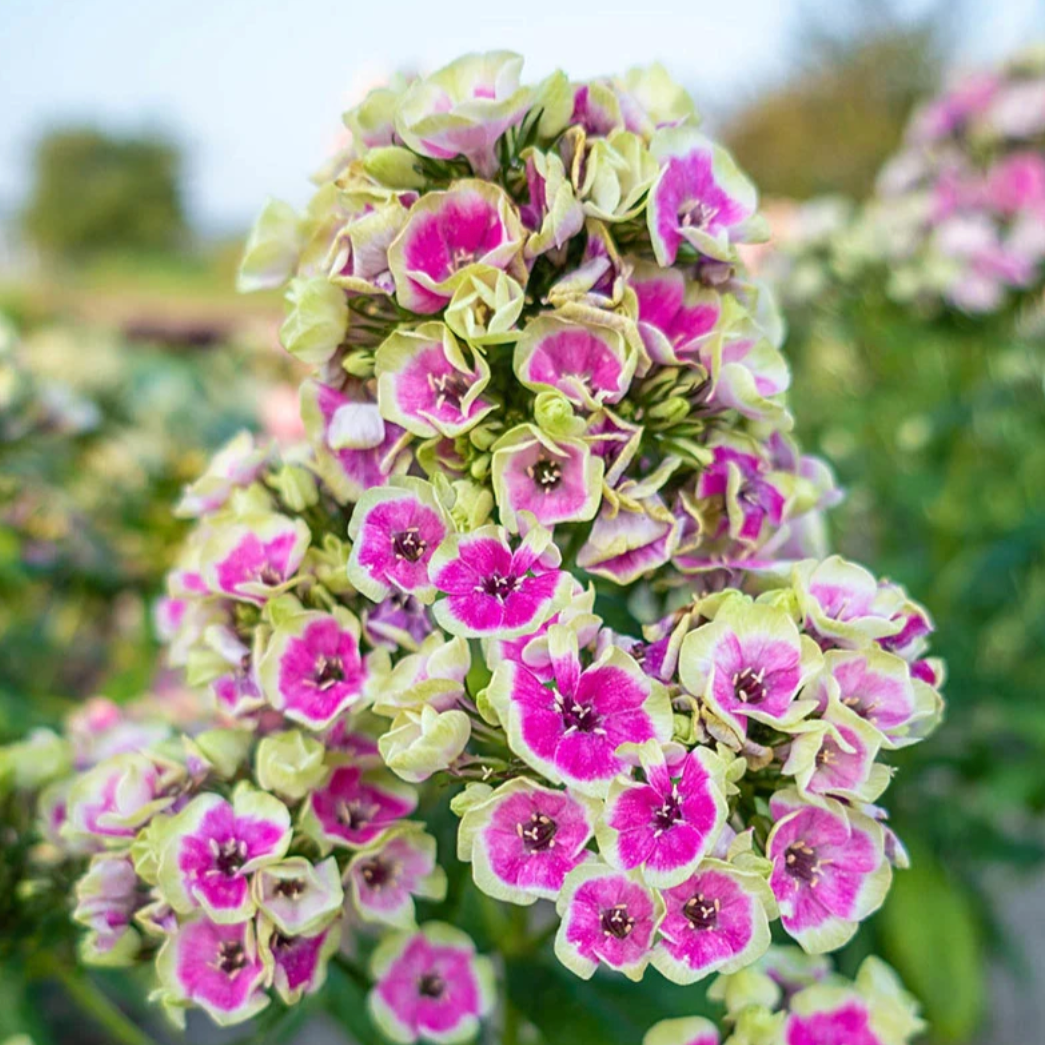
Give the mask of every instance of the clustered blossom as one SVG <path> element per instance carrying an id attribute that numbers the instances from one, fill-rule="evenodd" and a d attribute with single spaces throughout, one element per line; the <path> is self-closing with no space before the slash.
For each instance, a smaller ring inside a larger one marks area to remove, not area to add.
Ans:
<path id="1" fill-rule="evenodd" d="M 42 804 L 48 836 L 92 861 L 79 890 L 77 916 L 93 933 L 84 953 L 156 961 L 159 1000 L 175 1015 L 197 1005 L 223 1024 L 249 1018 L 277 997 L 289 1005 L 322 986 L 328 963 L 370 955 L 370 1015 L 392 1041 L 465 1041 L 494 1010 L 493 965 L 458 928 L 417 917 L 446 894 L 448 861 L 423 822 L 425 781 L 452 786 L 458 851 L 482 893 L 519 906 L 555 901 L 555 955 L 582 978 L 603 965 L 638 980 L 652 967 L 678 984 L 741 971 L 765 957 L 775 920 L 810 954 L 838 948 L 881 903 L 904 852 L 875 802 L 890 780 L 882 754 L 923 739 L 940 718 L 942 667 L 925 656 L 930 619 L 899 587 L 820 549 L 818 515 L 837 495 L 828 470 L 791 440 L 779 322 L 735 250 L 762 235 L 754 189 L 723 150 L 699 134 L 692 102 L 658 69 L 576 85 L 559 72 L 534 89 L 521 86 L 515 55 L 467 56 L 429 78 L 377 90 L 346 118 L 353 140 L 303 216 L 270 203 L 249 242 L 242 271 L 246 287 L 288 284 L 284 346 L 313 368 L 300 393 L 308 442 L 280 456 L 241 437 L 181 501 L 195 522 L 157 614 L 172 664 L 211 701 L 203 723 L 154 733 L 103 717 L 79 727 L 90 754 Z M 626 602 L 643 608 L 646 626 L 618 611 Z"/>
<path id="2" fill-rule="evenodd" d="M 1045 284 L 1045 49 L 1027 51 L 995 69 L 965 73 L 914 112 L 901 148 L 881 169 L 875 194 L 866 206 L 849 214 L 840 200 L 820 200 L 797 210 L 781 256 L 773 260 L 768 277 L 795 300 L 808 300 L 823 290 L 825 266 L 845 282 L 862 283 L 870 272 L 887 266 L 887 289 L 891 297 L 930 310 L 945 306 L 976 314 L 995 313 L 1038 295 Z"/>

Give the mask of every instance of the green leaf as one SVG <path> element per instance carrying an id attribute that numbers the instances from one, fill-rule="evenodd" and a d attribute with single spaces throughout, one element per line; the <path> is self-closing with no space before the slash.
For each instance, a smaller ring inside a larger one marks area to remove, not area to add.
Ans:
<path id="1" fill-rule="evenodd" d="M 969 892 L 949 875 L 926 847 L 912 846 L 912 869 L 899 873 L 877 923 L 885 956 L 896 968 L 908 988 L 922 1001 L 934 1041 L 961 1042 L 971 1040 L 983 1016 L 985 974 L 980 926 Z"/>
<path id="2" fill-rule="evenodd" d="M 591 1042 L 600 1045 L 636 1045 L 650 1027 L 662 1019 L 690 1015 L 709 1015 L 711 1011 L 703 985 L 681 987 L 671 984 L 650 969 L 642 983 L 632 983 L 620 975 L 598 974 L 590 982 L 580 979 L 553 960 L 512 961 L 507 968 L 507 988 L 510 1001 L 539 1030 L 544 1045 L 578 1045 Z"/>

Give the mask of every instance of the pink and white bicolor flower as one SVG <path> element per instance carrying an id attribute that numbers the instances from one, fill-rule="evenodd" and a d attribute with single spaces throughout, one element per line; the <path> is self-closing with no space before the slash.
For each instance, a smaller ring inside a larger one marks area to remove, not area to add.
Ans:
<path id="1" fill-rule="evenodd" d="M 558 569 L 559 554 L 549 532 L 530 521 L 531 526 L 517 549 L 513 551 L 503 527 L 484 526 L 465 534 L 450 534 L 438 548 L 429 563 L 429 576 L 435 588 L 446 597 L 434 604 L 433 613 L 440 626 L 451 635 L 508 638 L 535 630 L 569 598 L 571 575 Z"/>
<path id="2" fill-rule="evenodd" d="M 792 582 L 798 598 L 806 629 L 817 637 L 823 648 L 839 647 L 847 649 L 865 648 L 876 641 L 899 635 L 908 621 L 902 616 L 906 600 L 901 590 L 894 585 L 880 584 L 869 571 L 834 554 L 823 561 L 808 559 L 795 564 L 792 573 Z"/>
<path id="3" fill-rule="evenodd" d="M 660 365 L 675 365 L 679 363 L 701 363 L 700 351 L 703 344 L 715 330 L 722 314 L 722 300 L 718 293 L 702 286 L 699 282 L 687 280 L 679 269 L 664 268 L 648 262 L 636 261 L 629 281 L 638 301 L 638 323 L 645 347 L 651 359 Z"/>
<path id="4" fill-rule="evenodd" d="M 825 808 L 805 803 L 794 790 L 777 791 L 770 803 L 774 823 L 765 848 L 773 866 L 769 882 L 780 909 L 782 926 L 809 953 L 822 953 L 842 947 L 855 933 L 858 923 L 880 907 L 888 890 L 893 872 L 885 856 L 882 830 L 878 823 L 862 814 L 834 803 Z"/>
<path id="5" fill-rule="evenodd" d="M 296 1004 L 304 995 L 314 993 L 322 987 L 325 981 L 329 958 L 338 950 L 341 942 L 341 923 L 338 919 L 311 933 L 296 935 L 288 935 L 266 919 L 260 919 L 258 927 L 258 948 L 272 985 L 280 999 L 287 1005 Z"/>
<path id="6" fill-rule="evenodd" d="M 498 665 L 487 690 L 487 698 L 505 726 L 512 751 L 552 782 L 563 782 L 582 794 L 604 797 L 614 777 L 624 769 L 626 764 L 617 752 L 623 743 L 668 742 L 673 726 L 670 698 L 664 686 L 644 673 L 638 663 L 617 647 L 608 647 L 590 666 L 584 667 L 579 654 L 576 634 L 566 625 L 554 625 L 547 631 L 554 681 L 546 685 L 522 664 L 505 661 Z"/>
<path id="7" fill-rule="evenodd" d="M 769 915 L 776 912 L 775 901 L 764 877 L 756 872 L 743 870 L 715 858 L 704 862 L 692 876 L 661 893 L 665 908 L 665 916 L 659 927 L 660 936 L 652 957 L 652 963 L 667 979 L 680 984 L 691 984 L 713 973 L 728 974 L 744 968 L 763 956 L 770 943 Z"/>
<path id="8" fill-rule="evenodd" d="M 871 724 L 831 694 L 820 718 L 806 720 L 793 727 L 793 739 L 781 773 L 794 778 L 797 790 L 808 801 L 818 805 L 824 796 L 832 796 L 858 802 L 871 802 L 878 798 L 891 779 L 891 770 L 876 760 L 882 741 L 882 734 Z M 819 680 L 810 687 L 815 696 L 820 684 Z"/>
<path id="9" fill-rule="evenodd" d="M 651 958 L 654 935 L 663 915 L 663 904 L 658 894 L 644 883 L 637 872 L 621 872 L 595 861 L 580 865 L 568 875 L 556 905 L 561 921 L 555 942 L 555 953 L 560 962 L 583 979 L 591 979 L 601 962 L 636 981 L 641 979 Z"/>
<path id="10" fill-rule="evenodd" d="M 683 524 L 664 503 L 659 494 L 633 499 L 630 506 L 619 504 L 615 506 L 606 500 L 594 522 L 585 543 L 577 553 L 576 563 L 587 572 L 610 580 L 623 586 L 653 572 L 670 561 L 678 546 Z"/>
<path id="11" fill-rule="evenodd" d="M 587 521 L 594 517 L 601 501 L 604 466 L 603 459 L 592 453 L 585 441 L 569 438 L 552 439 L 533 424 L 518 425 L 503 436 L 493 447 L 492 466 L 492 481 L 502 523 L 515 532 L 519 527 L 519 513 L 530 512 L 542 526 L 551 527 L 559 523 Z"/>
<path id="12" fill-rule="evenodd" d="M 270 1000 L 263 990 L 268 972 L 258 952 L 253 922 L 246 921 L 235 924 L 224 924 L 213 921 L 201 913 L 180 925 L 175 932 L 167 936 L 155 962 L 164 1000 L 176 1006 L 199 1005 L 218 1025 L 232 1025 L 251 1018 L 265 1008 Z"/>
<path id="13" fill-rule="evenodd" d="M 231 803 L 214 792 L 198 795 L 179 813 L 167 832 L 159 861 L 158 877 L 163 896 L 178 913 L 188 913 L 199 907 L 203 907 L 209 918 L 220 923 L 242 922 L 253 914 L 256 906 L 251 887 L 251 875 L 260 868 L 283 859 L 291 840 L 290 813 L 279 800 L 244 783 L 237 787 Z"/>
<path id="14" fill-rule="evenodd" d="M 368 678 L 368 669 L 359 647 L 361 629 L 358 620 L 340 605 L 331 612 L 301 611 L 281 620 L 275 629 L 259 665 L 259 675 L 262 688 L 271 705 L 292 720 L 314 729 L 322 729 L 330 725 L 340 714 L 361 703 Z"/>
<path id="15" fill-rule="evenodd" d="M 437 863 L 436 840 L 425 832 L 422 824 L 407 822 L 392 827 L 373 842 L 353 856 L 345 871 L 345 880 L 354 910 L 364 921 L 380 923 L 402 929 L 410 929 L 416 926 L 414 897 L 437 901 L 445 897 L 447 886 L 446 872 Z"/>
<path id="16" fill-rule="evenodd" d="M 174 805 L 187 774 L 182 766 L 145 755 L 138 751 L 126 751 L 107 758 L 75 778 L 65 801 L 65 818 L 60 830 L 63 841 L 92 850 L 107 846 L 126 845 L 152 817 Z"/>
<path id="17" fill-rule="evenodd" d="M 698 748 L 690 752 L 666 751 L 657 742 L 647 742 L 636 751 L 644 779 L 636 779 L 628 772 L 613 779 L 607 795 L 605 810 L 596 830 L 601 854 L 610 865 L 624 871 L 639 868 L 646 883 L 661 889 L 676 885 L 690 876 L 714 845 L 724 823 L 728 808 L 725 797 L 724 764 L 710 748 Z"/>
<path id="18" fill-rule="evenodd" d="M 384 418 L 423 438 L 442 436 L 453 439 L 469 430 L 495 409 L 495 404 L 482 396 L 490 377 L 490 367 L 481 352 L 463 350 L 449 329 L 442 322 L 427 322 L 414 329 L 397 330 L 382 343 L 375 356 L 375 371 L 378 383 L 378 405 Z"/>
<path id="19" fill-rule="evenodd" d="M 912 679 L 909 665 L 898 657 L 874 648 L 863 650 L 829 650 L 824 656 L 824 669 L 811 690 L 821 709 L 826 710 L 833 699 L 871 726 L 886 748 L 902 747 L 918 739 L 917 722 L 933 715 L 935 708 L 934 691 L 919 680 Z"/>
<path id="20" fill-rule="evenodd" d="M 293 578 L 303 559 L 311 540 L 310 530 L 304 520 L 266 512 L 218 527 L 205 544 L 202 555 L 202 575 L 210 591 L 260 605 L 285 588 Z"/>
<path id="21" fill-rule="evenodd" d="M 693 128 L 663 128 L 654 135 L 650 149 L 661 165 L 661 172 L 650 191 L 647 209 L 647 220 L 654 252 L 660 266 L 668 267 L 674 263 L 680 248 L 684 243 L 701 255 L 727 261 L 733 256 L 733 244 L 764 238 L 764 232 L 757 218 L 757 193 L 751 182 L 741 173 L 728 153 Z"/>
<path id="22" fill-rule="evenodd" d="M 595 411 L 603 403 L 616 403 L 624 397 L 640 362 L 641 346 L 627 340 L 618 328 L 579 322 L 552 314 L 537 317 L 528 323 L 516 344 L 514 355 L 514 373 L 525 386 L 535 391 L 557 390 L 576 406 Z"/>
<path id="23" fill-rule="evenodd" d="M 294 856 L 258 869 L 254 874 L 253 883 L 254 898 L 260 912 L 287 938 L 311 934 L 333 921 L 340 913 L 344 900 L 344 893 L 337 861 L 333 856 L 314 865 L 304 857 Z"/>
<path id="24" fill-rule="evenodd" d="M 203 475 L 185 489 L 174 514 L 189 518 L 199 518 L 214 512 L 225 504 L 236 488 L 249 486 L 261 472 L 272 451 L 271 445 L 256 444 L 253 434 L 248 431 L 241 431 L 214 455 Z"/>
<path id="25" fill-rule="evenodd" d="M 780 607 L 737 596 L 728 600 L 719 610 L 714 620 L 690 633 L 684 638 L 679 659 L 680 680 L 690 693 L 703 699 L 743 737 L 746 733 L 749 719 L 784 730 L 807 716 L 817 705 L 800 692 L 821 666 L 822 656 L 814 641 L 800 634 L 792 618 Z"/>
<path id="26" fill-rule="evenodd" d="M 406 223 L 389 248 L 388 262 L 395 281 L 397 300 L 401 306 L 415 313 L 430 315 L 444 310 L 471 266 L 482 265 L 505 271 L 523 286 L 528 280 L 522 249 L 528 235 L 513 203 L 503 189 L 490 182 L 465 179 L 455 182 L 449 190 L 428 192 L 412 206 Z"/>
<path id="27" fill-rule="evenodd" d="M 427 604 L 435 598 L 435 590 L 428 577 L 428 566 L 433 554 L 453 527 L 431 483 L 412 477 L 396 477 L 389 486 L 367 491 L 353 510 L 348 532 L 353 545 L 348 564 L 348 578 L 356 588 L 374 602 L 380 602 L 394 592 L 407 593 Z"/>
<path id="28" fill-rule="evenodd" d="M 520 777 L 503 784 L 480 801 L 469 806 L 462 818 L 458 833 L 458 853 L 460 860 L 471 861 L 474 880 L 483 892 L 496 899 L 522 905 L 532 904 L 538 899 L 554 900 L 559 894 L 567 873 L 593 856 L 587 848 L 600 809 L 596 801 L 568 790 L 557 790 L 542 786 L 527 778 Z"/>
<path id="29" fill-rule="evenodd" d="M 437 72 L 416 80 L 405 91 L 396 108 L 395 124 L 397 133 L 410 148 L 421 155 L 444 160 L 463 155 L 481 178 L 492 178 L 499 167 L 495 143 L 508 129 L 519 124 L 532 104 L 532 91 L 520 85 L 523 58 L 506 50 L 463 56 Z"/>
<path id="30" fill-rule="evenodd" d="M 406 446 L 411 436 L 401 427 L 382 417 L 378 404 L 357 388 L 342 391 L 314 380 L 307 380 L 301 384 L 300 394 L 302 418 L 316 456 L 316 466 L 327 486 L 341 502 L 358 501 L 365 491 L 386 484 L 391 476 L 405 471 L 410 466 L 411 456 Z"/>
<path id="31" fill-rule="evenodd" d="M 494 969 L 489 959 L 476 954 L 474 943 L 463 931 L 442 923 L 429 922 L 418 931 L 394 933 L 384 937 L 371 958 L 371 971 L 375 984 L 368 998 L 369 1011 L 379 1029 L 394 1042 L 406 1045 L 418 1041 L 428 1041 L 448 1045 L 469 1041 L 477 1034 L 481 1020 L 492 1012 L 496 997 Z"/>
<path id="32" fill-rule="evenodd" d="M 379 770 L 364 772 L 356 765 L 336 767 L 326 785 L 313 792 L 306 810 L 306 829 L 326 852 L 333 846 L 362 847 L 370 843 L 385 830 L 414 811 L 418 800 L 417 789 L 403 785 L 387 773 Z"/>
<path id="33" fill-rule="evenodd" d="M 753 445 L 737 440 L 730 442 L 722 441 L 712 447 L 713 459 L 697 479 L 696 494 L 700 501 L 721 502 L 721 521 L 717 531 L 709 532 L 709 537 L 714 538 L 728 534 L 732 539 L 753 544 L 758 543 L 783 524 L 788 500 L 785 475 L 770 470 Z"/>

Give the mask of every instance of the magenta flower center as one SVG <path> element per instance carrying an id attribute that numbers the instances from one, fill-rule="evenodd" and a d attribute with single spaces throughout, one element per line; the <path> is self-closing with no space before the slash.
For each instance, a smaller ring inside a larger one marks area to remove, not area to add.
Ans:
<path id="1" fill-rule="evenodd" d="M 679 206 L 679 222 L 682 227 L 691 227 L 699 229 L 705 228 L 711 223 L 718 213 L 718 209 L 702 201 L 696 200 L 686 200 Z"/>
<path id="2" fill-rule="evenodd" d="M 306 885 L 303 879 L 297 878 L 290 878 L 288 879 L 282 879 L 276 883 L 274 890 L 277 895 L 293 900 L 296 899 L 305 891 Z"/>
<path id="3" fill-rule="evenodd" d="M 658 835 L 668 830 L 677 822 L 682 819 L 681 801 L 678 793 L 677 786 L 673 786 L 672 792 L 661 806 L 653 812 L 653 825 Z"/>
<path id="4" fill-rule="evenodd" d="M 446 984 L 443 978 L 434 972 L 429 972 L 422 975 L 417 983 L 420 996 L 435 999 L 441 998 L 446 988 Z"/>
<path id="5" fill-rule="evenodd" d="M 402 531 L 392 534 L 392 545 L 394 553 L 397 559 L 404 559 L 412 563 L 418 562 L 425 552 L 428 546 L 427 542 L 420 536 L 420 530 L 416 527 L 412 527 Z"/>
<path id="6" fill-rule="evenodd" d="M 768 694 L 768 689 L 764 683 L 765 668 L 756 671 L 750 667 L 746 667 L 734 674 L 732 679 L 735 697 L 743 703 L 756 704 L 761 703 Z"/>
<path id="7" fill-rule="evenodd" d="M 517 833 L 522 840 L 525 851 L 531 854 L 545 851 L 555 846 L 554 840 L 558 829 L 556 822 L 544 814 L 533 812 L 527 823 L 519 822 L 517 826 Z"/>
<path id="8" fill-rule="evenodd" d="M 376 804 L 359 799 L 338 802 L 336 813 L 336 819 L 342 826 L 349 830 L 359 830 L 370 822 L 379 808 Z"/>
<path id="9" fill-rule="evenodd" d="M 556 701 L 560 713 L 567 730 L 577 730 L 584 733 L 595 732 L 599 726 L 600 718 L 594 707 L 589 704 L 583 704 L 573 699 L 556 695 Z"/>
<path id="10" fill-rule="evenodd" d="M 241 942 L 233 940 L 226 940 L 219 943 L 215 960 L 213 967 L 233 979 L 247 964 L 247 955 Z"/>
<path id="11" fill-rule="evenodd" d="M 340 658 L 321 655 L 316 659 L 314 681 L 319 690 L 327 690 L 336 684 L 344 681 L 344 675 L 343 666 Z"/>
<path id="12" fill-rule="evenodd" d="M 701 931 L 708 931 L 716 928 L 721 902 L 717 899 L 708 899 L 701 893 L 697 893 L 683 905 L 682 912 L 694 930 Z"/>
<path id="13" fill-rule="evenodd" d="M 475 262 L 477 258 L 476 252 L 465 247 L 459 247 L 454 249 L 451 255 L 449 266 L 451 273 L 455 273 Z"/>
<path id="14" fill-rule="evenodd" d="M 518 591 L 521 585 L 521 580 L 512 574 L 506 576 L 499 573 L 493 573 L 482 581 L 476 590 L 503 602 L 510 596 Z"/>
<path id="15" fill-rule="evenodd" d="M 257 579 L 263 584 L 267 586 L 277 586 L 282 582 L 283 578 L 278 569 L 270 563 L 265 563 L 259 569 L 257 575 Z"/>
<path id="16" fill-rule="evenodd" d="M 785 868 L 789 876 L 814 886 L 820 878 L 820 867 L 815 850 L 803 841 L 797 841 L 787 848 L 785 855 Z"/>
<path id="17" fill-rule="evenodd" d="M 534 483 L 537 489 L 546 494 L 550 493 L 560 485 L 562 478 L 562 469 L 560 463 L 541 457 L 527 468 L 527 473 Z"/>
<path id="18" fill-rule="evenodd" d="M 221 874 L 227 877 L 235 877 L 246 862 L 247 858 L 247 846 L 243 840 L 233 838 L 221 843 L 212 838 L 209 843 L 213 855 L 215 869 Z"/>
<path id="19" fill-rule="evenodd" d="M 376 891 L 380 890 L 389 885 L 394 885 L 398 874 L 398 867 L 394 862 L 375 857 L 361 865 L 360 873 L 367 886 Z"/>
<path id="20" fill-rule="evenodd" d="M 635 923 L 635 919 L 629 916 L 627 905 L 619 904 L 611 908 L 602 910 L 600 916 L 600 925 L 604 936 L 610 936 L 622 940 L 627 938 L 633 930 Z"/>
<path id="21" fill-rule="evenodd" d="M 436 407 L 440 408 L 447 403 L 460 412 L 462 405 L 462 401 L 470 387 L 467 377 L 456 371 L 436 376 L 430 374 L 428 378 L 430 386 L 436 394 Z"/>

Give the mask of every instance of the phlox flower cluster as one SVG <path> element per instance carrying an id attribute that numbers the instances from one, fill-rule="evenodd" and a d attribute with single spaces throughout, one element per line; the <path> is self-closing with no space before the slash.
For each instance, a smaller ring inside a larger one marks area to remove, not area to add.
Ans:
<path id="1" fill-rule="evenodd" d="M 891 780 L 885 753 L 921 740 L 940 719 L 942 666 L 925 655 L 930 618 L 901 588 L 824 551 L 820 514 L 837 496 L 829 470 L 791 440 L 780 326 L 766 295 L 748 277 L 735 248 L 762 235 L 754 189 L 723 150 L 699 133 L 693 102 L 657 68 L 580 84 L 557 72 L 535 88 L 520 85 L 520 59 L 503 53 L 466 57 L 427 78 L 378 89 L 346 117 L 353 145 L 328 168 L 305 215 L 269 203 L 245 251 L 244 287 L 288 285 L 284 346 L 314 369 L 300 390 L 308 442 L 283 454 L 240 435 L 186 492 L 177 511 L 195 522 L 156 615 L 172 664 L 209 697 L 208 723 L 127 742 L 84 765 L 46 802 L 53 839 L 89 860 L 76 915 L 90 927 L 84 953 L 108 961 L 155 960 L 159 998 L 175 1015 L 195 1004 L 226 1023 L 319 989 L 329 960 L 369 960 L 371 1016 L 392 1041 L 465 1041 L 495 1008 L 494 966 L 457 927 L 418 920 L 417 902 L 441 900 L 455 855 L 492 900 L 531 908 L 534 932 L 554 929 L 557 959 L 585 979 L 601 965 L 638 981 L 650 968 L 680 984 L 745 970 L 766 956 L 774 921 L 810 954 L 839 948 L 882 902 L 904 851 L 877 802 Z M 458 852 L 439 851 L 419 811 L 428 780 L 451 789 Z"/>

